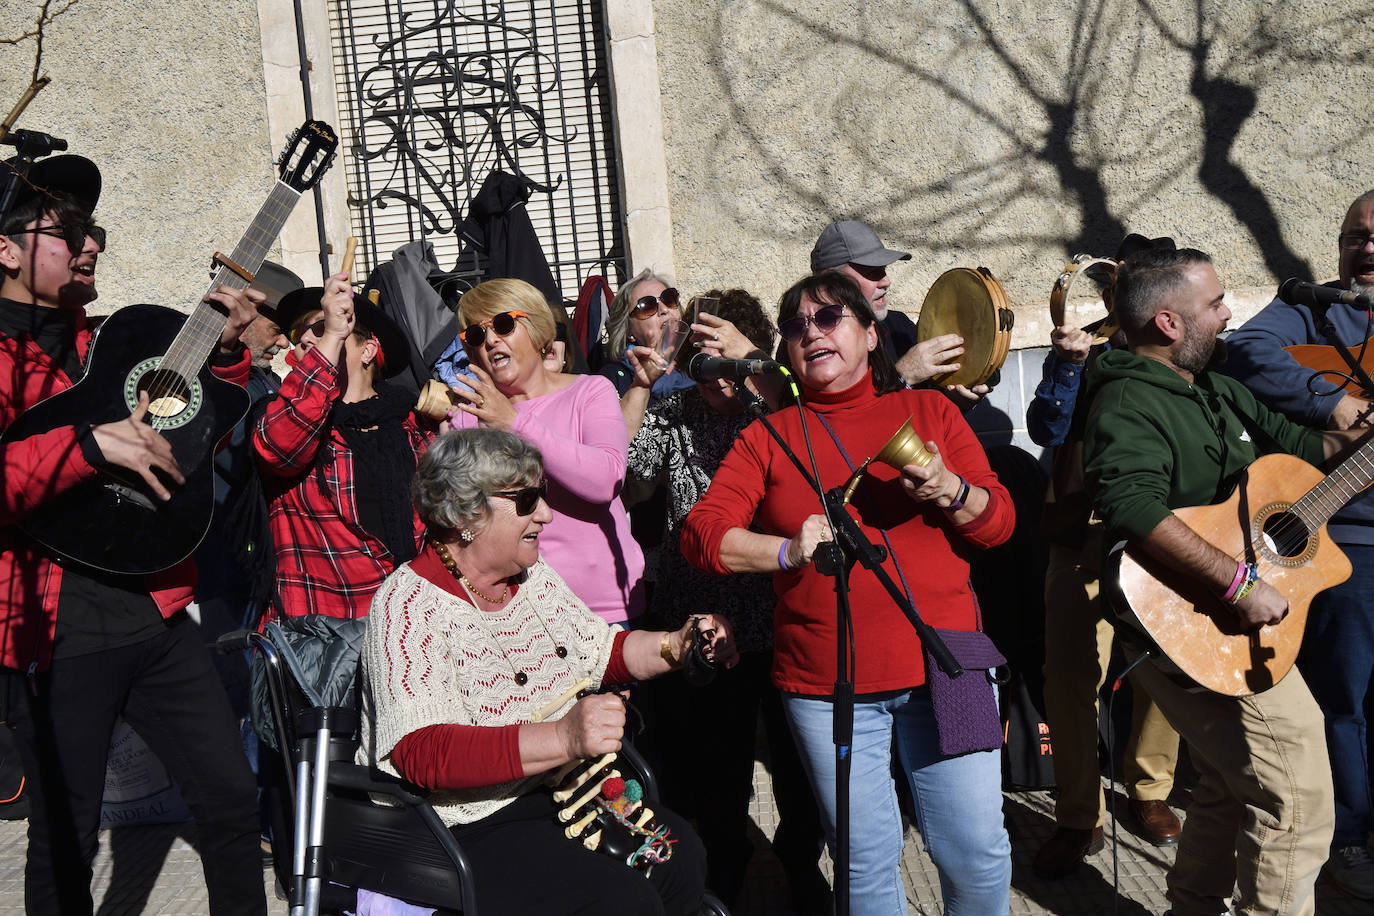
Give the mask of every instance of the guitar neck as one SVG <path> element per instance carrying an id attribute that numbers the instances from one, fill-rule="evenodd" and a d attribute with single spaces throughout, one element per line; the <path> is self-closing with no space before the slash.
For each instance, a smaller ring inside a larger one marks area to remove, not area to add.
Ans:
<path id="1" fill-rule="evenodd" d="M 1299 516 L 1308 527 L 1308 531 L 1315 531 L 1332 516 L 1374 481 L 1374 438 L 1371 438 L 1345 459 L 1320 482 L 1293 504 L 1290 511 Z"/>
<path id="2" fill-rule="evenodd" d="M 251 274 L 257 273 L 301 194 L 279 179 L 249 226 L 228 258 Z M 228 317 L 204 300 L 198 302 L 160 364 L 160 368 L 170 370 L 188 378 L 196 375 L 217 344 Z M 206 294 L 222 286 L 243 290 L 250 283 L 228 267 L 221 266 L 216 270 Z"/>

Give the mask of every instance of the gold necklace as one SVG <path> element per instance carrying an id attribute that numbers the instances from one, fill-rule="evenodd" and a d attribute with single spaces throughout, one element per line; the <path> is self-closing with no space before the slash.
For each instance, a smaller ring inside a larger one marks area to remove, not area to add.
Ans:
<path id="1" fill-rule="evenodd" d="M 455 561 L 445 545 L 431 537 L 430 541 L 446 570 L 475 596 L 488 603 L 496 605 L 505 602 L 509 595 L 510 587 L 507 581 L 500 597 L 494 598 L 487 595 L 476 588 L 458 569 Z"/>
<path id="2" fill-rule="evenodd" d="M 494 598 L 489 596 L 476 588 L 463 574 L 459 574 L 458 579 L 469 591 L 477 597 L 488 603 L 496 605 L 501 604 L 507 600 L 510 588 L 509 583 L 505 584 L 501 596 Z"/>

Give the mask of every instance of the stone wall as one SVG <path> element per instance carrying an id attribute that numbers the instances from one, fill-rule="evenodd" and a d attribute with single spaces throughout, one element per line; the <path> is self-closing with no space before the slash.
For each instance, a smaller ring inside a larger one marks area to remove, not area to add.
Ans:
<path id="1" fill-rule="evenodd" d="M 808 6 L 784 0 L 710 0 L 700 3 L 606 0 L 607 22 L 658 55 L 667 168 L 667 209 L 676 279 L 686 292 L 720 284 L 747 286 L 769 303 L 806 269 L 809 247 L 830 218 L 863 217 L 915 258 L 893 268 L 893 305 L 914 314 L 935 276 L 953 266 L 987 265 L 1002 281 L 1019 312 L 1014 347 L 1040 346 L 1048 335 L 1047 293 L 1063 262 L 1075 251 L 1109 254 L 1125 231 L 1167 234 L 1215 253 L 1223 283 L 1241 292 L 1240 317 L 1266 299 L 1276 280 L 1293 275 L 1326 277 L 1334 271 L 1333 235 L 1346 202 L 1374 182 L 1370 148 L 1374 56 L 1365 51 L 1370 8 L 1317 0 L 1196 0 L 1081 0 L 1076 6 L 989 0 L 875 1 L 827 0 Z M 274 156 L 293 111 L 267 124 L 272 95 L 293 96 L 290 41 L 282 45 L 281 88 L 265 87 L 259 0 L 79 0 L 48 27 L 43 70 L 53 78 L 19 124 L 57 134 L 103 165 L 107 190 L 98 214 L 114 242 L 100 264 L 101 307 L 148 300 L 188 308 L 204 290 L 210 253 L 233 245 L 272 184 Z M 33 41 L 0 45 L 0 110 L 17 100 L 33 64 Z M 22 35 L 42 4 L 37 0 L 0 0 L 6 39 Z M 620 140 L 651 131 L 621 108 Z M 308 267 L 311 228 L 287 255 Z M 325 0 L 306 0 L 307 17 L 323 18 Z M 290 22 L 261 19 L 285 35 Z M 341 187 L 328 197 L 341 210 Z"/>
<path id="2" fill-rule="evenodd" d="M 91 311 L 101 313 L 123 304 L 149 302 L 189 309 L 208 288 L 210 256 L 217 250 L 230 251 L 246 229 L 276 180 L 272 160 L 285 138 L 268 136 L 257 0 L 79 0 L 47 26 L 41 70 L 52 78 L 17 124 L 67 139 L 71 152 L 90 157 L 103 169 L 104 191 L 96 216 L 109 232 L 109 247 L 97 266 L 100 298 Z M 34 41 L 0 46 L 0 112 L 8 111 L 28 84 L 34 62 Z M 16 38 L 29 29 L 41 6 L 40 0 L 0 0 L 0 38 Z M 60 9 L 67 0 L 54 0 L 50 7 Z"/>
<path id="3" fill-rule="evenodd" d="M 1047 291 L 1071 253 L 1111 254 L 1126 231 L 1170 236 L 1213 253 L 1223 282 L 1242 294 L 1236 323 L 1271 295 L 1277 279 L 1334 275 L 1337 226 L 1351 197 L 1374 185 L 1369 128 L 1374 110 L 1374 56 L 1368 52 L 1369 5 L 1285 0 L 1090 0 L 1061 4 L 989 0 L 825 0 L 811 5 L 775 0 L 709 0 L 700 3 L 656 2 L 654 16 L 662 89 L 677 283 L 687 291 L 718 285 L 745 285 L 769 303 L 806 270 L 809 250 L 821 228 L 833 218 L 863 218 L 875 226 L 889 245 L 912 251 L 914 259 L 893 268 L 893 305 L 914 314 L 934 279 L 948 267 L 986 265 L 1002 280 L 1019 313 L 1015 347 L 1037 346 L 1048 339 Z"/>

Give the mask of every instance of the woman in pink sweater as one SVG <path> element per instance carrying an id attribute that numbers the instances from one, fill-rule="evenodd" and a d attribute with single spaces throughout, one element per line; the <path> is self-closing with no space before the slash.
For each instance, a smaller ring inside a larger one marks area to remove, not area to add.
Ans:
<path id="1" fill-rule="evenodd" d="M 459 308 L 459 323 L 475 380 L 455 390 L 461 401 L 449 424 L 455 428 L 487 427 L 511 430 L 541 449 L 548 479 L 548 503 L 554 515 L 541 536 L 542 554 L 583 602 L 608 623 L 621 623 L 640 615 L 644 609 L 642 552 L 632 537 L 620 494 L 626 473 L 628 437 L 615 388 L 600 376 L 573 375 L 547 369 L 542 361 L 555 339 L 556 322 L 541 293 L 523 280 L 498 279 L 484 282 L 463 295 Z"/>

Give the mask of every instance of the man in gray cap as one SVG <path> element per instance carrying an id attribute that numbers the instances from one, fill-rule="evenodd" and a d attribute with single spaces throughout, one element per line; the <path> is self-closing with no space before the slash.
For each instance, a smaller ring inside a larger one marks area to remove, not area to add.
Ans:
<path id="1" fill-rule="evenodd" d="M 857 220 L 844 220 L 831 223 L 823 230 L 811 252 L 811 270 L 815 273 L 831 270 L 845 274 L 856 282 L 885 331 L 885 345 L 904 380 L 911 386 L 919 385 L 938 375 L 959 369 L 957 358 L 964 353 L 963 340 L 958 334 L 943 335 L 918 343 L 916 326 L 904 313 L 888 310 L 886 298 L 891 284 L 886 268 L 897 260 L 910 260 L 911 253 L 887 248 L 873 229 L 865 223 Z M 948 386 L 947 391 L 957 396 L 966 409 L 990 391 L 990 387 L 984 384 L 970 389 L 962 385 Z"/>

